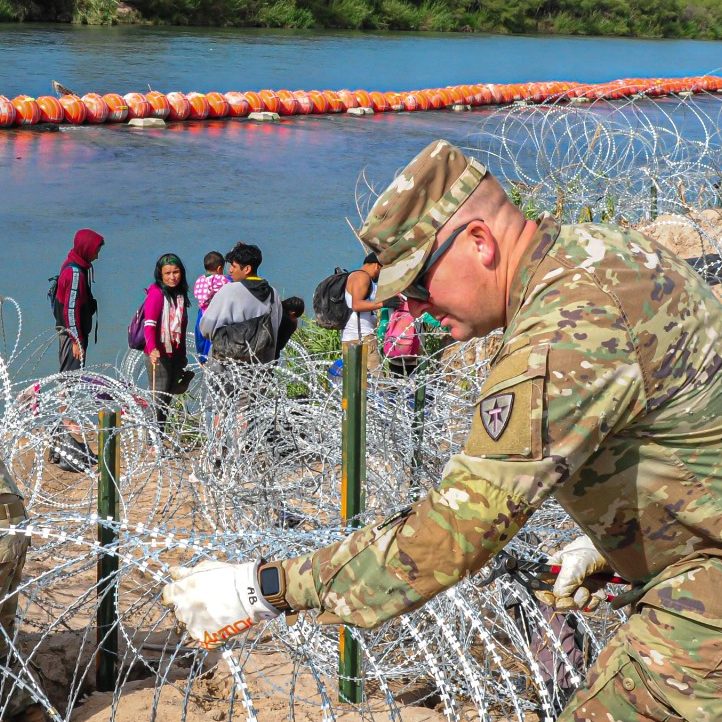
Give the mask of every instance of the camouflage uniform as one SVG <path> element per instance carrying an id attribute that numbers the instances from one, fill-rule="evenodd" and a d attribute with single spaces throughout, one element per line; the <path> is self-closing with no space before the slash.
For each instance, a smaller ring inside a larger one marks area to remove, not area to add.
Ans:
<path id="1" fill-rule="evenodd" d="M 514 536 L 546 498 L 553 494 L 614 567 L 634 586 L 622 603 L 632 602 L 636 612 L 612 640 L 560 718 L 564 720 L 722 720 L 722 560 L 722 306 L 686 263 L 638 232 L 600 224 L 560 225 L 545 215 L 518 265 L 509 296 L 508 325 L 476 408 L 465 450 L 449 460 L 439 487 L 403 513 L 356 532 L 339 543 L 285 563 L 289 603 L 296 609 L 319 608 L 347 623 L 368 627 L 415 608 L 481 567 Z M 408 206 L 420 197 L 432 208 L 429 235 L 445 223 L 471 191 L 457 191 L 452 179 L 480 172 L 464 160 L 459 176 L 458 150 L 440 141 L 423 151 L 379 199 L 360 234 L 391 267 L 390 290 L 409 283 L 432 248 L 423 238 L 414 262 L 395 263 L 415 242 L 395 231 L 410 214 L 412 227 L 426 206 Z M 435 174 L 434 162 L 447 177 L 433 193 L 427 178 Z"/>
<path id="2" fill-rule="evenodd" d="M 11 679 L 2 673 L 2 668 L 8 663 L 9 641 L 14 638 L 18 598 L 16 594 L 9 596 L 19 586 L 29 541 L 25 535 L 17 535 L 1 534 L 0 539 L 0 628 L 0 678 L 5 677 L 6 681 L 0 690 L 0 708 L 8 718 L 20 712 L 34 702 L 31 696 L 24 690 L 12 686 Z M 0 460 L 0 533 L 11 525 L 17 525 L 27 518 L 22 498 L 17 487 L 4 463 Z M 11 698 L 4 708 L 8 694 Z"/>

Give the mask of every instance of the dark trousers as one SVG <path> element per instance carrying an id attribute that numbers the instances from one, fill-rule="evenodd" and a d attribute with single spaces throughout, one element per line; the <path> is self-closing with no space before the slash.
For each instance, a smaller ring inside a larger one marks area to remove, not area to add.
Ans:
<path id="1" fill-rule="evenodd" d="M 82 360 L 75 358 L 72 352 L 72 348 L 74 343 L 74 338 L 61 328 L 58 333 L 59 341 L 59 368 L 61 372 L 78 370 L 84 366 L 86 352 L 87 350 L 87 341 L 81 344 L 83 353 Z"/>
<path id="2" fill-rule="evenodd" d="M 176 357 L 160 357 L 155 365 L 151 363 L 150 358 L 146 355 L 145 359 L 146 369 L 148 377 L 149 387 L 153 393 L 153 400 L 159 425 L 163 427 L 168 415 L 168 409 L 172 398 L 174 386 L 181 376 L 184 367 L 183 359 Z"/>

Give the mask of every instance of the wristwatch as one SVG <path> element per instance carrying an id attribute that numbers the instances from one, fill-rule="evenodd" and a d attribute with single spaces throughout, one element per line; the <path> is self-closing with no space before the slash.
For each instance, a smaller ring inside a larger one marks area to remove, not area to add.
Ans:
<path id="1" fill-rule="evenodd" d="M 291 611 L 291 608 L 285 599 L 286 587 L 285 573 L 280 561 L 264 563 L 258 568 L 258 578 L 260 590 L 264 598 L 272 605 L 281 612 Z"/>

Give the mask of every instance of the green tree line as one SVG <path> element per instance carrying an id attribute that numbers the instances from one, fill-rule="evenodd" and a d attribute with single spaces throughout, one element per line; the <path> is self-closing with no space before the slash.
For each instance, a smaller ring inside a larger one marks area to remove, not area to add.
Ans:
<path id="1" fill-rule="evenodd" d="M 296 28 L 322 28 L 372 30 L 451 31 L 521 34 L 534 33 L 577 35 L 722 39 L 722 0 L 125 0 L 0 0 L 0 21 L 49 21 L 103 24 L 119 22 L 144 22 L 183 25 Z"/>

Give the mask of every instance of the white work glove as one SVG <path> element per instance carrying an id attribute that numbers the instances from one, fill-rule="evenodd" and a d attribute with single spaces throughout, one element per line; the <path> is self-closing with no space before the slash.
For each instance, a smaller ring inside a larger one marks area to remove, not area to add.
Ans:
<path id="1" fill-rule="evenodd" d="M 535 595 L 542 603 L 563 610 L 580 609 L 593 612 L 601 602 L 606 600 L 606 590 L 590 580 L 585 582 L 586 578 L 595 574 L 612 572 L 611 568 L 605 559 L 597 550 L 588 536 L 582 536 L 568 544 L 552 556 L 547 563 L 551 565 L 561 565 L 561 569 L 555 581 L 552 591 L 536 591 Z"/>
<path id="2" fill-rule="evenodd" d="M 264 599 L 260 591 L 257 574 L 260 561 L 250 562 L 237 565 L 213 561 L 205 561 L 192 568 L 175 566 L 170 569 L 170 575 L 175 581 L 163 587 L 162 600 L 164 605 L 172 608 L 177 618 L 186 628 L 189 635 L 207 649 L 212 649 L 221 645 L 229 638 L 242 632 L 261 621 L 274 619 L 281 613 Z"/>

